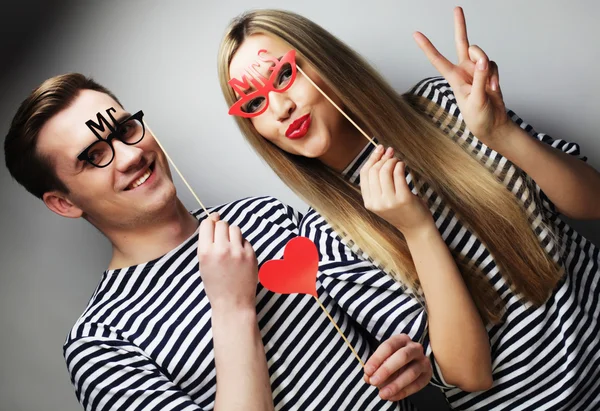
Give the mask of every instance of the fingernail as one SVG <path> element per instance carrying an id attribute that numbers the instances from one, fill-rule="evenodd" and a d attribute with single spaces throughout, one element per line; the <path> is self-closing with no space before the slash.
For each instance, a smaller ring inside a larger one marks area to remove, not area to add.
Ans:
<path id="1" fill-rule="evenodd" d="M 371 377 L 370 380 L 371 385 L 376 385 L 380 382 L 380 378 L 377 376 L 373 376 L 375 377 Z"/>
<path id="2" fill-rule="evenodd" d="M 480 58 L 477 63 L 477 65 L 478 69 L 482 70 L 482 71 L 487 69 L 487 63 L 484 58 Z"/>
<path id="3" fill-rule="evenodd" d="M 381 153 L 383 150 L 383 145 L 378 145 L 376 151 L 377 153 Z"/>
<path id="4" fill-rule="evenodd" d="M 380 397 L 383 399 L 385 399 L 389 397 L 390 393 L 390 389 L 387 389 L 387 388 L 380 391 Z"/>
<path id="5" fill-rule="evenodd" d="M 369 365 L 365 366 L 364 372 L 369 376 L 373 374 L 375 371 L 375 367 L 372 365 Z"/>
<path id="6" fill-rule="evenodd" d="M 496 80 L 492 80 L 491 83 L 491 87 L 492 91 L 497 91 L 498 87 L 498 84 Z"/>
<path id="7" fill-rule="evenodd" d="M 393 149 L 392 147 L 388 147 L 388 149 L 386 151 L 386 155 L 391 155 L 393 153 Z"/>

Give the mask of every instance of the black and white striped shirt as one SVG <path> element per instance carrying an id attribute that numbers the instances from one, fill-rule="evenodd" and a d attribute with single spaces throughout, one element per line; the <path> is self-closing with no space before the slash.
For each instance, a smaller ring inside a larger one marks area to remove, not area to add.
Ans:
<path id="1" fill-rule="evenodd" d="M 597 285 L 600 280 L 600 257 L 598 248 L 561 220 L 553 204 L 536 183 L 526 175 L 524 179 L 514 173 L 514 166 L 498 153 L 490 150 L 467 130 L 464 135 L 475 154 L 486 153 L 494 167 L 508 170 L 504 183 L 518 198 L 531 216 L 533 228 L 550 254 L 565 267 L 565 274 L 549 300 L 536 310 L 512 292 L 501 275 L 492 257 L 475 235 L 467 230 L 438 196 L 431 190 L 426 194 L 434 200 L 431 210 L 438 228 L 449 247 L 476 262 L 502 297 L 507 307 L 504 324 L 487 327 L 492 351 L 494 385 L 486 392 L 468 393 L 449 385 L 444 381 L 431 351 L 427 331 L 427 315 L 421 303 L 403 291 L 402 287 L 374 265 L 366 254 L 349 240 L 339 236 L 315 209 L 310 209 L 301 222 L 300 234 L 314 240 L 320 251 L 319 281 L 331 298 L 378 340 L 382 341 L 397 333 L 408 333 L 414 341 L 422 341 L 434 367 L 433 383 L 443 388 L 450 406 L 458 410 L 600 410 L 600 292 Z M 421 80 L 411 91 L 435 102 L 452 114 L 445 125 L 451 129 L 465 126 L 451 89 L 442 77 Z M 508 115 L 533 137 L 575 156 L 579 156 L 579 146 L 537 132 L 510 110 Z M 374 148 L 369 143 L 343 173 L 349 181 L 359 184 L 359 170 Z M 558 234 L 560 244 L 555 244 L 546 231 L 538 227 L 541 219 Z M 415 194 L 412 177 L 409 173 L 406 180 Z"/>
<path id="2" fill-rule="evenodd" d="M 196 233 L 178 247 L 158 259 L 132 267 L 106 271 L 85 310 L 68 335 L 62 351 L 78 398 L 85 410 L 213 410 L 217 385 L 211 329 L 211 310 L 198 269 Z M 257 314 L 268 362 L 275 410 L 414 410 L 408 402 L 396 403 L 379 400 L 377 389 L 363 382 L 363 369 L 312 296 L 275 294 L 259 286 L 257 292 Z M 271 197 L 244 199 L 214 208 L 225 221 L 239 226 L 245 238 L 251 242 L 260 263 L 282 257 L 284 247 L 288 240 L 298 235 L 299 214 Z M 320 289 L 320 299 L 365 362 L 371 352 L 367 341 L 350 318 Z M 199 221 L 205 218 L 204 212 L 195 212 Z"/>

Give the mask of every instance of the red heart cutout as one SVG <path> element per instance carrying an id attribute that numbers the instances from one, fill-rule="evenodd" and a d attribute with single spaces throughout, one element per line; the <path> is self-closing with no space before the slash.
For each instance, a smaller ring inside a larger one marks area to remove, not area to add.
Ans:
<path id="1" fill-rule="evenodd" d="M 263 286 L 271 291 L 282 294 L 302 293 L 312 295 L 318 297 L 316 289 L 316 276 L 318 271 L 319 255 L 315 244 L 309 238 L 299 236 L 290 240 L 285 246 L 283 260 L 271 260 L 264 263 L 258 273 L 259 280 Z"/>

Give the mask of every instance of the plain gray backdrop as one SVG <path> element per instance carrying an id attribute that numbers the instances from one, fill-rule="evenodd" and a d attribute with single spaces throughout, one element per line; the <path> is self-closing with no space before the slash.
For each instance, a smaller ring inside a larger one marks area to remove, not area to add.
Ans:
<path id="1" fill-rule="evenodd" d="M 5 4 L 0 19 L 0 128 L 4 137 L 18 104 L 45 78 L 75 70 L 91 76 L 114 91 L 130 112 L 144 109 L 145 118 L 205 205 L 213 205 L 252 195 L 273 195 L 303 211 L 306 207 L 246 145 L 228 113 L 217 81 L 216 56 L 221 36 L 230 19 L 247 9 L 274 7 L 295 11 L 321 24 L 366 57 L 401 92 L 419 80 L 437 74 L 412 39 L 412 31 L 422 30 L 447 57 L 455 61 L 453 38 L 453 2 L 441 0 L 421 1 L 239 1 L 138 1 L 16 2 Z M 0 166 L 0 239 L 0 410 L 79 410 L 62 357 L 62 344 L 68 331 L 85 306 L 110 258 L 110 244 L 84 220 L 68 220 L 52 214 L 42 203 L 13 182 L 5 166 Z M 598 80 L 600 29 L 596 18 L 600 15 L 600 3 L 593 1 L 519 1 L 485 2 L 472 0 L 459 3 L 465 10 L 470 41 L 481 46 L 498 65 L 506 104 L 540 131 L 579 143 L 593 166 L 600 168 Z M 596 244 L 600 243 L 599 222 L 573 222 L 576 227 Z M 190 209 L 199 207 L 179 179 L 175 178 L 181 198 Z"/>

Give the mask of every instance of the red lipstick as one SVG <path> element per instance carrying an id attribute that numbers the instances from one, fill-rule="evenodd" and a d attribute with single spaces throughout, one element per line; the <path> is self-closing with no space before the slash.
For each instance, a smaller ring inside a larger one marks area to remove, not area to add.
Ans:
<path id="1" fill-rule="evenodd" d="M 290 124 L 285 134 L 287 138 L 293 139 L 297 139 L 305 136 L 310 126 L 311 122 L 310 113 L 300 117 Z"/>

